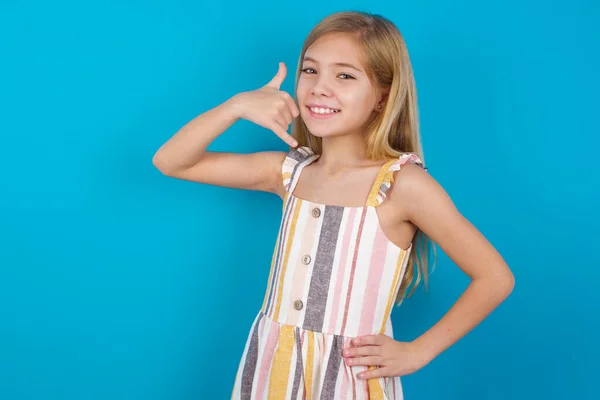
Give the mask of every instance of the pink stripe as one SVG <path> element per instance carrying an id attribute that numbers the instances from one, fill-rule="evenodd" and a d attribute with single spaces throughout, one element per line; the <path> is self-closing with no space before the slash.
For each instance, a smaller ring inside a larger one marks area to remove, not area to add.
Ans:
<path id="1" fill-rule="evenodd" d="M 344 373 L 342 377 L 342 381 L 340 390 L 342 394 L 347 394 L 350 380 L 349 376 L 352 372 L 351 367 L 350 367 L 346 364 L 345 360 L 342 360 L 342 364 L 344 367 Z M 344 341 L 344 348 L 351 347 L 350 340 L 351 342 L 351 338 L 347 337 L 346 337 Z"/>
<path id="2" fill-rule="evenodd" d="M 331 333 L 337 332 L 335 328 L 339 309 L 340 309 L 339 300 L 340 300 L 344 274 L 347 263 L 352 230 L 357 213 L 355 208 L 350 208 L 348 219 L 345 225 L 345 229 L 342 246 L 340 260 L 338 266 L 338 270 L 336 278 L 335 290 L 333 296 L 332 312 L 331 312 L 328 331 Z"/>
<path id="3" fill-rule="evenodd" d="M 279 337 L 279 333 L 278 324 L 273 321 L 270 321 L 270 329 L 267 341 L 264 349 L 263 356 L 259 365 L 260 367 L 256 394 L 257 398 L 263 398 L 269 374 L 268 374 L 272 364 L 275 350 Z"/>
<path id="4" fill-rule="evenodd" d="M 347 322 L 349 307 L 350 302 L 352 293 L 354 276 L 361 242 L 363 229 L 367 213 L 368 208 L 363 208 L 363 210 L 361 213 L 361 217 L 355 244 L 350 275 L 350 278 L 347 290 L 342 325 L 340 335 L 344 335 Z"/>
<path id="5" fill-rule="evenodd" d="M 387 244 L 387 239 L 379 224 L 375 236 L 373 245 L 371 249 L 371 259 L 369 265 L 369 270 L 365 292 L 363 297 L 364 301 L 359 326 L 358 335 L 367 335 L 373 333 L 373 329 L 375 314 L 377 306 L 378 295 L 385 266 L 385 261 L 388 247 Z"/>

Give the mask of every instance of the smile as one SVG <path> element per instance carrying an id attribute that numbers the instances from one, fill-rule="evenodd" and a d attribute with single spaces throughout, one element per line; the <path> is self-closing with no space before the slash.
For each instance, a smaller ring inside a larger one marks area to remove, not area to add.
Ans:
<path id="1" fill-rule="evenodd" d="M 318 114 L 330 114 L 339 112 L 341 110 L 328 108 L 318 107 L 307 107 L 309 108 L 311 112 Z"/>
<path id="2" fill-rule="evenodd" d="M 335 109 L 324 107 L 315 107 L 307 106 L 308 109 L 311 117 L 314 119 L 326 119 L 330 118 L 339 113 L 340 113 L 340 109 Z"/>

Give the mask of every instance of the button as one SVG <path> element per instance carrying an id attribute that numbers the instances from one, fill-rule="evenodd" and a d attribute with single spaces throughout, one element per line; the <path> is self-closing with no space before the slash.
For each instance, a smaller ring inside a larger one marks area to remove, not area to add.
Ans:
<path id="1" fill-rule="evenodd" d="M 294 303 L 294 308 L 297 310 L 301 310 L 303 307 L 303 302 L 300 300 L 296 300 Z"/>
<path id="2" fill-rule="evenodd" d="M 311 260 L 311 256 L 307 254 L 308 255 L 304 255 L 302 259 L 302 262 L 306 265 L 310 264 Z"/>
<path id="3" fill-rule="evenodd" d="M 312 212 L 312 216 L 316 218 L 320 217 L 321 213 L 321 210 L 318 208 L 313 208 Z"/>

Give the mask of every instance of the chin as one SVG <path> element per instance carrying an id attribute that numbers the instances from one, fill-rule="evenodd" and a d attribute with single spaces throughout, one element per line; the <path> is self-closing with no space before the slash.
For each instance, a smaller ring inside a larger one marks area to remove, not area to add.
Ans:
<path id="1" fill-rule="evenodd" d="M 337 130 L 324 128 L 325 127 L 318 127 L 311 129 L 309 126 L 308 129 L 311 134 L 316 137 L 322 138 L 335 137 L 342 136 L 345 134 L 344 133 Z"/>

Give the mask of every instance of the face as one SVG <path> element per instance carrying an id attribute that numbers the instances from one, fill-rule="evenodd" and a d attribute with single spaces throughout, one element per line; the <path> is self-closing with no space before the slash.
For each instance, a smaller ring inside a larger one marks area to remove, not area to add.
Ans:
<path id="1" fill-rule="evenodd" d="M 362 133 L 365 126 L 378 111 L 377 107 L 381 97 L 380 91 L 372 84 L 367 75 L 363 61 L 362 51 L 357 41 L 351 35 L 340 33 L 333 33 L 321 37 L 308 48 L 302 63 L 302 70 L 300 75 L 296 94 L 301 117 L 312 134 L 319 137 L 330 137 L 358 133 Z"/>

